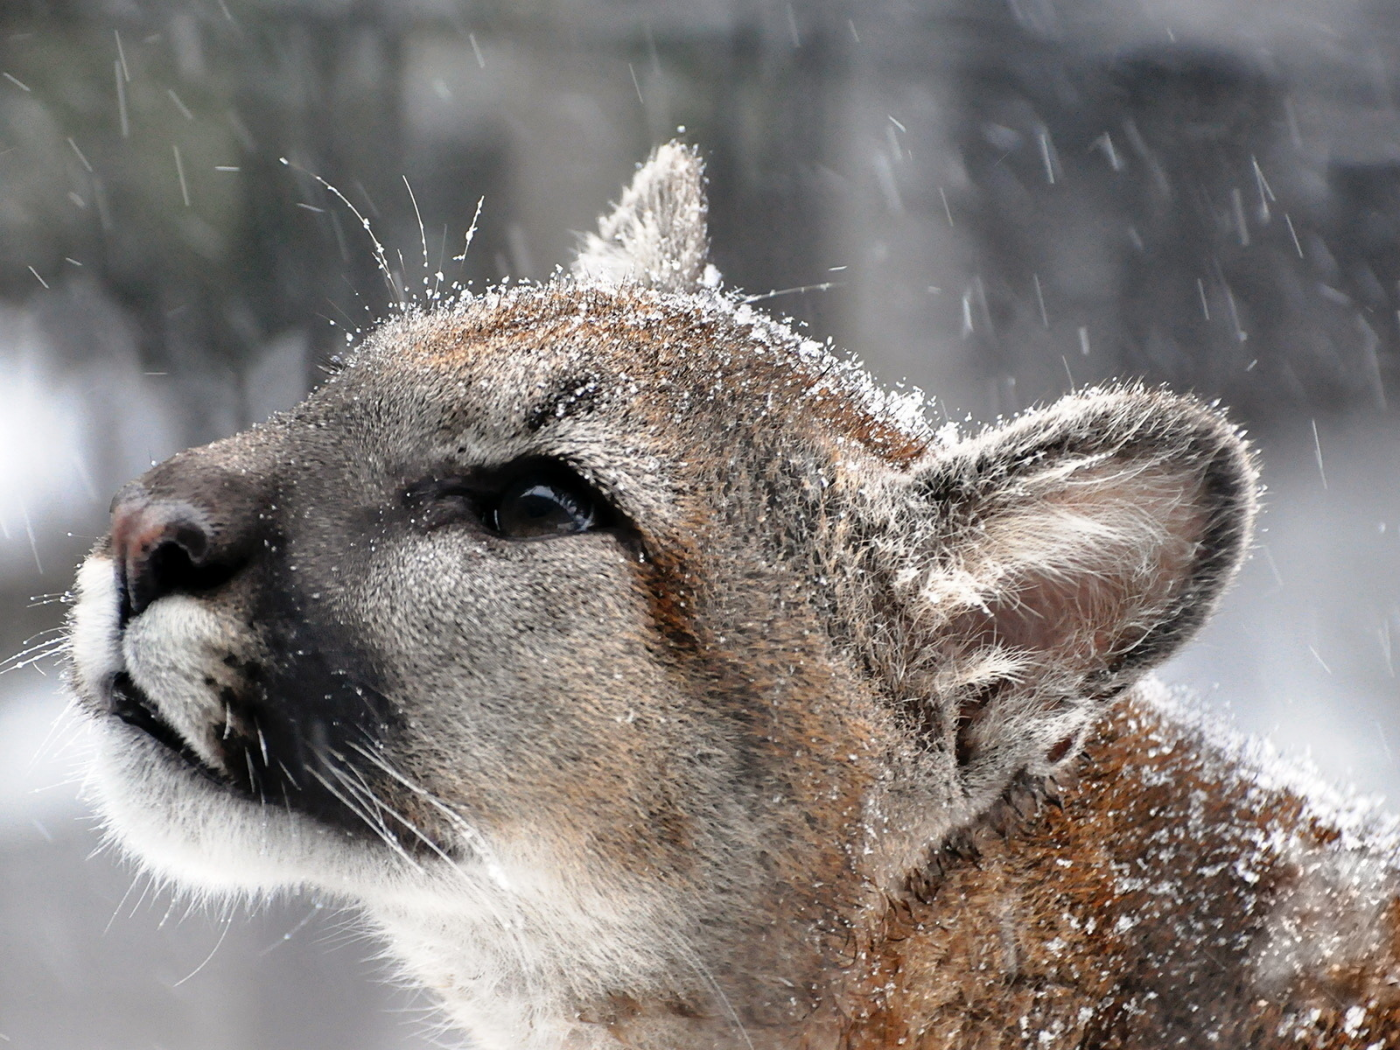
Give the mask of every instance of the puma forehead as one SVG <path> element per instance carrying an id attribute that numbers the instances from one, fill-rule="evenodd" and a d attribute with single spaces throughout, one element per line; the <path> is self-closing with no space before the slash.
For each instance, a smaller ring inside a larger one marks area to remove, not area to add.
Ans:
<path id="1" fill-rule="evenodd" d="M 1260 916 L 1304 914 L 1306 871 L 1367 871 L 1368 900 L 1390 891 L 1392 861 L 1327 866 L 1328 834 L 1293 803 L 1238 792 L 1229 761 L 1133 686 L 1184 643 L 1212 611 L 1249 545 L 1257 484 L 1249 448 L 1220 413 L 1192 399 L 1132 385 L 1086 391 L 969 436 L 930 427 L 914 403 L 882 393 L 862 371 L 726 293 L 709 263 L 699 157 L 676 143 L 658 149 L 564 275 L 545 285 L 504 288 L 387 323 L 303 405 L 258 427 L 160 464 L 117 495 L 111 532 L 82 567 L 73 625 L 75 687 L 103 740 L 94 777 L 109 831 L 153 870 L 201 893 L 239 894 L 313 885 L 359 903 L 405 965 L 482 1049 L 1151 1046 L 1169 1039 L 1250 1041 L 1347 994 L 1313 962 L 1275 959 L 1289 942 Z M 1214 808 L 1222 842 L 1270 878 L 1234 878 L 1191 897 L 1192 923 L 1229 927 L 1217 978 L 1242 991 L 1226 1003 L 1166 995 L 1165 977 L 1193 946 L 1163 941 L 1122 871 L 1199 883 L 1214 838 L 1156 851 L 1152 831 L 1179 828 L 1197 795 Z M 1354 967 L 1386 973 L 1387 932 L 1356 940 Z M 1074 977 L 1112 949 L 1119 976 Z M 1251 944 L 1274 953 L 1254 967 Z"/>

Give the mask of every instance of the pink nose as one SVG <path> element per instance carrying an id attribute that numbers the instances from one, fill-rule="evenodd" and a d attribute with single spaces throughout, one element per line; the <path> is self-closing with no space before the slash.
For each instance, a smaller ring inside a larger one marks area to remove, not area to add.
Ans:
<path id="1" fill-rule="evenodd" d="M 111 538 L 124 619 L 138 615 L 153 602 L 170 593 L 205 589 L 219 581 L 211 576 L 209 564 L 213 537 L 205 516 L 199 509 L 185 502 L 152 499 L 138 484 L 123 490 L 113 502 Z"/>

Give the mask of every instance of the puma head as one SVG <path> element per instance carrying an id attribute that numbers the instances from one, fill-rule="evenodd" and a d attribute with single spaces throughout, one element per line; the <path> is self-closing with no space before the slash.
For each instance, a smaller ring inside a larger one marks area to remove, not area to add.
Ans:
<path id="1" fill-rule="evenodd" d="M 654 154 L 567 275 L 392 319 L 298 408 L 231 438 L 173 456 L 118 493 L 110 530 L 82 567 L 72 624 L 75 689 L 100 734 L 96 795 L 111 833 L 153 870 L 183 885 L 222 895 L 312 885 L 364 904 L 412 971 L 439 989 L 482 1047 L 605 1045 L 618 1012 L 723 1013 L 751 1026 L 815 1010 L 860 913 L 951 836 L 981 821 L 1008 793 L 1074 766 L 1086 732 L 1119 693 L 1178 649 L 1209 615 L 1248 544 L 1256 478 L 1245 443 L 1219 413 L 1190 398 L 1132 386 L 1089 390 L 967 437 L 932 429 L 853 366 L 722 291 L 707 268 L 703 175 L 695 152 L 673 143 Z"/>

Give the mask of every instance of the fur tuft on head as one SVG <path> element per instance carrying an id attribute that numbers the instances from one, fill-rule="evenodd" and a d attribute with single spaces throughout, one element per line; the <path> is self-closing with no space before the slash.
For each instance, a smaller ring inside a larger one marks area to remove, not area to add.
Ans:
<path id="1" fill-rule="evenodd" d="M 609 286 L 630 283 L 670 292 L 689 292 L 717 283 L 715 272 L 708 265 L 707 205 L 704 190 L 703 163 L 696 149 L 673 141 L 657 147 L 639 169 L 612 212 L 600 218 L 598 232 L 587 234 L 571 272 L 582 283 Z"/>

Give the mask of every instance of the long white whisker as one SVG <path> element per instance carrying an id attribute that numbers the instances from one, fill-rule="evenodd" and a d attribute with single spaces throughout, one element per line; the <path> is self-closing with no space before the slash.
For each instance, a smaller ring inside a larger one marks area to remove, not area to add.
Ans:
<path id="1" fill-rule="evenodd" d="M 232 925 L 234 915 L 230 913 L 225 916 L 223 928 L 216 943 L 202 962 L 192 971 L 184 977 L 173 983 L 172 987 L 178 988 L 201 972 L 214 957 L 224 942 Z"/>
<path id="2" fill-rule="evenodd" d="M 682 960 L 691 967 L 715 996 L 731 1024 L 743 1040 L 749 1050 L 754 1050 L 754 1045 L 742 1022 L 725 992 L 699 957 L 684 941 L 681 937 L 668 927 L 661 925 L 663 933 L 673 946 Z"/>
<path id="3" fill-rule="evenodd" d="M 76 715 L 76 701 L 70 697 L 60 710 L 58 715 L 50 725 L 44 737 L 30 759 L 27 770 L 32 771 L 42 762 L 51 756 L 56 759 L 63 753 L 62 748 L 74 746 L 80 723 L 75 722 Z M 84 774 L 80 773 L 75 776 L 69 776 L 50 787 L 57 787 L 82 782 Z"/>
<path id="4" fill-rule="evenodd" d="M 374 809 L 376 815 L 371 819 L 367 811 L 357 807 L 326 785 L 337 797 L 371 825 L 377 825 L 376 829 L 380 837 L 405 859 L 420 871 L 424 870 L 420 862 L 410 855 L 387 825 L 382 815 L 386 813 L 410 832 L 456 871 L 461 872 L 457 862 L 413 822 L 388 804 L 374 792 L 358 773 L 352 769 L 342 756 L 332 750 L 330 754 L 343 764 L 344 768 L 327 767 L 346 790 L 367 801 Z M 352 772 L 360 783 L 359 787 L 346 778 Z"/>
<path id="5" fill-rule="evenodd" d="M 418 202 L 405 173 L 402 178 L 411 201 L 419 228 L 423 259 L 424 281 L 425 287 L 430 273 L 430 264 L 425 229 Z"/>
<path id="6" fill-rule="evenodd" d="M 385 815 L 393 818 L 421 838 L 421 833 L 410 822 L 383 801 L 358 771 L 353 769 L 338 752 L 328 748 L 327 751 L 341 766 L 327 766 L 342 786 L 373 811 L 376 823 L 381 830 L 381 838 L 391 839 L 401 845 L 398 834 L 390 828 Z"/>
<path id="7" fill-rule="evenodd" d="M 130 884 L 113 910 L 103 930 L 104 935 L 108 933 L 116 919 L 123 909 L 127 901 L 138 886 L 149 879 L 144 870 L 138 870 L 131 880 Z M 143 889 L 138 902 L 145 896 L 145 889 Z"/>
<path id="8" fill-rule="evenodd" d="M 434 301 L 439 300 L 441 284 L 444 279 L 443 267 L 445 258 L 447 234 L 447 228 L 444 224 L 442 232 L 442 239 L 440 245 L 438 265 L 434 274 L 434 284 L 430 299 Z"/>
<path id="9" fill-rule="evenodd" d="M 378 265 L 391 291 L 399 300 L 400 311 L 405 309 L 407 305 L 405 293 L 399 289 L 388 266 L 386 253 L 383 246 L 373 232 L 370 222 L 341 191 L 322 177 L 291 161 L 287 157 L 278 158 L 282 164 L 308 175 L 339 199 L 358 219 L 372 241 Z"/>
<path id="10" fill-rule="evenodd" d="M 389 765 L 352 742 L 350 746 L 385 773 L 421 797 L 432 803 L 454 820 L 454 825 L 476 836 L 473 842 L 474 846 L 481 836 L 460 817 L 434 800 L 429 792 L 415 785 L 392 769 Z M 406 818 L 380 800 L 378 804 L 382 805 L 429 849 L 454 869 L 465 876 L 460 867 L 460 862 L 449 854 L 434 840 Z M 490 873 L 495 862 L 493 858 L 478 848 L 478 854 L 482 856 Z M 503 873 L 498 883 L 504 887 Z"/>
<path id="11" fill-rule="evenodd" d="M 25 643 L 25 648 L 0 662 L 0 674 L 24 668 L 35 664 L 49 657 L 63 653 L 71 647 L 67 633 L 37 641 L 38 634 Z M 62 631 L 67 629 L 55 628 Z"/>
<path id="12" fill-rule="evenodd" d="M 261 956 L 268 955 L 280 945 L 288 941 L 299 932 L 313 921 L 320 912 L 322 905 L 320 901 L 316 901 L 311 910 L 288 930 L 278 939 L 258 953 Z"/>
<path id="13" fill-rule="evenodd" d="M 374 831 L 391 850 L 412 867 L 421 870 L 421 866 L 402 846 L 373 814 L 364 809 L 362 805 L 345 795 L 316 769 L 308 769 L 312 776 L 335 798 Z"/>
<path id="14" fill-rule="evenodd" d="M 172 895 L 169 903 L 165 911 L 157 925 L 157 929 L 164 929 L 166 925 L 170 920 L 179 901 L 177 896 Z M 185 917 L 187 919 L 190 913 L 188 903 Z M 153 882 L 153 886 L 160 888 L 157 884 Z"/>
<path id="15" fill-rule="evenodd" d="M 478 228 L 478 223 L 484 203 L 484 196 L 478 200 L 473 219 L 465 236 L 465 242 L 462 252 L 457 256 L 452 257 L 452 261 L 461 263 L 465 261 L 471 243 Z"/>
<path id="16" fill-rule="evenodd" d="M 503 888 L 508 888 L 508 882 L 489 844 L 481 833 L 463 817 L 425 789 L 414 783 L 379 757 L 352 742 L 350 746 L 384 772 L 446 816 L 456 829 L 463 835 L 478 854 L 492 879 Z"/>

